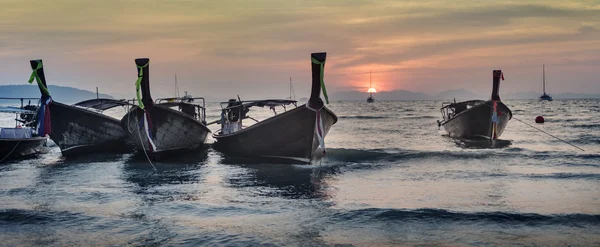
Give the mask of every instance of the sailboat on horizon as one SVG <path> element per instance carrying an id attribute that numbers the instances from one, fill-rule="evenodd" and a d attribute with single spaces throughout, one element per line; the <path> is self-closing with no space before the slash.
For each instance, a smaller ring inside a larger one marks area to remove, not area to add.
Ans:
<path id="1" fill-rule="evenodd" d="M 375 90 L 372 88 L 371 71 L 369 72 L 370 76 L 370 85 L 368 91 L 369 93 L 369 97 L 367 99 L 367 103 L 372 103 L 374 102 L 373 93 Z"/>
<path id="2" fill-rule="evenodd" d="M 539 98 L 540 101 L 553 101 L 553 99 L 550 95 L 546 94 L 545 87 L 545 65 L 543 65 L 543 96 L 542 94 Z"/>

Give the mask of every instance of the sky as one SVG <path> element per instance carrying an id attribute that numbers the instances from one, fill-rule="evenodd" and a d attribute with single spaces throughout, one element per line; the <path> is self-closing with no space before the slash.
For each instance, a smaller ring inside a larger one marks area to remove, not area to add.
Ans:
<path id="1" fill-rule="evenodd" d="M 297 97 L 308 96 L 310 88 L 310 52 L 326 52 L 325 81 L 329 92 L 368 91 L 370 70 L 374 87 L 377 91 L 408 90 L 433 94 L 452 89 L 467 89 L 477 93 L 491 93 L 492 69 L 503 69 L 506 80 L 501 83 L 501 92 L 541 91 L 542 64 L 546 65 L 548 93 L 600 93 L 600 0 L 566 1 L 489 1 L 475 0 L 429 1 L 323 0 L 283 1 L 171 0 L 167 1 L 59 0 L 46 1 L 0 0 L 0 85 L 25 83 L 31 72 L 28 60 L 43 58 L 48 84 L 102 91 L 118 97 L 133 97 L 135 93 L 136 70 L 134 58 L 150 57 L 150 80 L 152 93 L 155 98 L 175 95 L 174 77 L 176 73 L 181 94 L 186 91 L 195 96 L 224 100 L 240 95 L 241 99 L 279 98 L 288 97 L 290 76 Z"/>

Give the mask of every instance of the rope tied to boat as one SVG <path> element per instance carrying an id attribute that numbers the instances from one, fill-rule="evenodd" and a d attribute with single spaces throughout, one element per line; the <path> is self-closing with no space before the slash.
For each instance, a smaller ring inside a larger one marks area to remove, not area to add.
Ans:
<path id="1" fill-rule="evenodd" d="M 325 99 L 327 104 L 329 104 L 328 96 L 325 85 L 324 80 L 324 69 L 325 61 L 321 62 L 316 59 L 311 57 L 312 63 L 317 64 L 321 66 L 320 71 L 320 82 L 323 93 Z"/>
<path id="2" fill-rule="evenodd" d="M 527 126 L 532 128 L 538 131 L 556 139 L 573 147 L 582 151 L 586 151 L 585 150 L 567 141 L 553 135 L 547 132 L 529 124 L 524 121 L 517 118 L 513 116 L 510 117 L 526 125 Z M 487 106 L 493 109 L 494 109 L 494 107 L 498 103 L 494 102 L 496 104 L 492 105 L 487 104 L 489 103 L 483 103 Z"/>
<path id="3" fill-rule="evenodd" d="M 136 95 L 139 107 L 142 109 L 144 109 L 145 108 L 141 98 L 140 92 L 141 88 L 141 83 L 143 76 L 143 69 L 148 66 L 149 62 L 144 65 L 140 66 L 136 65 L 136 66 L 139 70 L 138 78 L 136 81 Z"/>
<path id="4" fill-rule="evenodd" d="M 20 139 L 15 146 L 13 148 L 6 156 L 1 159 L 0 158 L 0 163 L 1 163 L 11 155 L 20 143 L 21 141 Z"/>

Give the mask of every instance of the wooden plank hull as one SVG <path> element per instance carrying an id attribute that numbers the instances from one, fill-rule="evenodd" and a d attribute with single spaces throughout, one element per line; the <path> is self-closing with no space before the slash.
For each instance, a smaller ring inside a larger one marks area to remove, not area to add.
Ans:
<path id="1" fill-rule="evenodd" d="M 216 140 L 214 147 L 221 152 L 228 153 L 240 156 L 255 157 L 284 158 L 297 160 L 308 163 L 313 159 L 319 146 L 319 142 L 315 132 L 316 113 L 303 105 L 270 118 L 244 129 L 230 134 L 224 135 L 217 134 L 213 135 Z M 337 116 L 330 110 L 324 107 L 320 110 L 323 121 L 324 133 L 326 135 L 333 124 L 337 123 Z"/>
<path id="2" fill-rule="evenodd" d="M 121 128 L 119 120 L 113 118 L 102 114 L 77 107 L 64 104 L 54 101 L 50 105 L 52 131 L 50 137 L 59 147 L 63 155 L 67 156 L 85 154 L 89 152 L 124 152 L 132 150 L 131 145 L 127 143 L 127 133 Z"/>
<path id="3" fill-rule="evenodd" d="M 155 105 L 146 109 L 150 117 L 150 123 L 149 128 L 153 142 L 157 149 L 150 148 L 150 144 L 143 123 L 144 115 L 144 111 L 137 106 L 131 109 L 129 113 L 125 115 L 121 121 L 122 128 L 126 131 L 130 139 L 138 149 L 145 151 L 148 155 L 155 159 L 159 159 L 181 151 L 187 151 L 201 147 L 203 145 L 210 130 L 203 124 L 190 116 L 175 110 L 159 105 Z"/>
<path id="4" fill-rule="evenodd" d="M 493 101 L 486 101 L 486 102 L 466 110 L 455 116 L 447 121 L 440 123 L 451 137 L 472 139 L 474 138 L 495 139 L 501 136 L 508 122 L 512 117 L 510 110 L 506 105 L 499 101 L 497 101 L 497 108 L 498 122 L 495 129 L 496 135 L 493 134 L 494 128 L 492 120 L 493 108 Z"/>
<path id="5" fill-rule="evenodd" d="M 16 158 L 36 154 L 42 151 L 43 147 L 48 137 L 34 137 L 33 138 L 21 139 L 0 139 L 0 159 L 6 159 Z"/>

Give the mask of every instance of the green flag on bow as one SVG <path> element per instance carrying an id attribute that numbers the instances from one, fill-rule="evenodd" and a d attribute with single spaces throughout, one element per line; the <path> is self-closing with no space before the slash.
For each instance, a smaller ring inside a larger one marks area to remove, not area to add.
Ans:
<path id="1" fill-rule="evenodd" d="M 139 107 L 142 109 L 144 109 L 145 108 L 140 95 L 141 82 L 143 77 L 143 69 L 148 66 L 149 62 L 142 66 L 139 66 L 135 65 L 140 69 L 137 81 L 136 82 L 136 95 Z"/>
<path id="2" fill-rule="evenodd" d="M 324 67 L 325 61 L 321 62 L 316 59 L 311 57 L 312 63 L 316 64 L 320 64 L 321 68 L 320 77 L 321 89 L 322 87 L 323 94 L 327 104 L 329 104 L 328 96 L 327 93 L 324 81 Z"/>
<path id="3" fill-rule="evenodd" d="M 47 88 L 42 82 L 41 78 L 38 75 L 37 71 L 43 68 L 43 64 L 41 60 L 39 61 L 37 61 L 37 67 L 34 69 L 33 70 L 31 75 L 28 81 L 31 84 L 33 82 L 34 78 L 38 84 L 39 88 L 41 89 L 44 94 L 50 96 L 49 90 Z"/>

